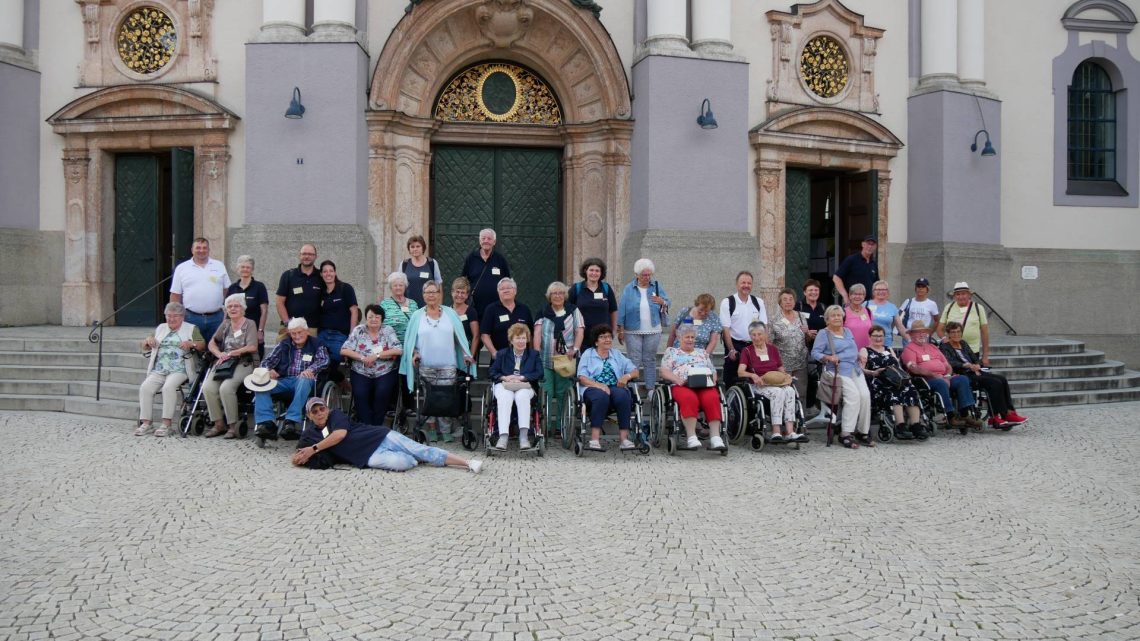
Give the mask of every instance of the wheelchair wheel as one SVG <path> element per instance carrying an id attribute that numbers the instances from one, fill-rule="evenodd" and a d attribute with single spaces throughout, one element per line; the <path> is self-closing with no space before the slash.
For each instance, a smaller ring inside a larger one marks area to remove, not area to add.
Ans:
<path id="1" fill-rule="evenodd" d="M 758 452 L 763 450 L 766 444 L 766 442 L 762 435 L 763 434 L 754 434 L 750 440 L 750 445 L 753 450 Z"/>
<path id="2" fill-rule="evenodd" d="M 208 420 L 206 416 L 202 415 L 193 416 L 192 425 L 193 432 L 197 436 L 201 436 L 206 431 Z"/>
<path id="3" fill-rule="evenodd" d="M 729 443 L 736 444 L 746 435 L 748 421 L 748 405 L 744 390 L 740 387 L 734 385 L 729 388 L 726 394 L 725 403 L 727 410 L 724 420 Z"/>
<path id="4" fill-rule="evenodd" d="M 474 451 L 477 446 L 477 441 L 475 435 L 470 429 L 465 427 L 462 431 L 461 436 L 461 444 L 467 451 Z"/>
<path id="5" fill-rule="evenodd" d="M 577 396 L 573 387 L 566 391 L 563 403 L 563 412 L 561 430 L 561 440 L 563 449 L 570 449 L 572 445 L 576 445 L 578 429 Z M 579 451 L 575 450 L 575 455 L 580 455 Z"/>
<path id="6" fill-rule="evenodd" d="M 188 436 L 191 429 L 192 421 L 194 417 L 187 415 L 179 418 L 179 430 L 181 434 L 184 438 Z"/>
<path id="7" fill-rule="evenodd" d="M 582 457 L 584 449 L 581 439 L 575 438 L 573 442 L 573 452 L 576 457 Z"/>
<path id="8" fill-rule="evenodd" d="M 664 400 L 663 395 L 659 393 L 656 388 L 650 392 L 648 399 L 650 410 L 650 430 L 649 441 L 653 447 L 660 447 L 660 442 L 664 426 Z"/>
<path id="9" fill-rule="evenodd" d="M 240 439 L 245 439 L 248 435 L 250 431 L 250 423 L 253 417 L 247 416 L 241 419 L 238 424 L 238 433 Z"/>
<path id="10" fill-rule="evenodd" d="M 894 430 L 888 421 L 883 421 L 881 415 L 880 422 L 876 435 L 879 442 L 883 443 L 887 443 L 894 439 Z"/>
<path id="11" fill-rule="evenodd" d="M 667 453 L 671 456 L 675 456 L 677 452 L 677 444 L 676 439 L 679 438 L 669 434 L 666 438 L 666 447 Z"/>

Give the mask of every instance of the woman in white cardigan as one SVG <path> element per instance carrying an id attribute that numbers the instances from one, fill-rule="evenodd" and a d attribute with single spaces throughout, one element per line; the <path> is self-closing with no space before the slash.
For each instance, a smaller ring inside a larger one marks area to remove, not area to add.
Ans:
<path id="1" fill-rule="evenodd" d="M 196 374 L 195 360 L 183 358 L 190 350 L 205 351 L 205 342 L 198 328 L 192 324 L 185 322 L 185 309 L 180 303 L 170 302 L 164 310 L 166 322 L 159 325 L 152 336 L 147 337 L 142 343 L 142 349 L 150 351 L 147 375 L 140 387 L 139 393 L 140 407 L 140 424 L 135 432 L 135 436 L 143 436 L 153 431 L 154 436 L 163 437 L 169 433 L 177 406 L 179 387 Z M 163 399 L 161 428 L 154 429 L 152 423 L 154 395 L 161 389 Z"/>

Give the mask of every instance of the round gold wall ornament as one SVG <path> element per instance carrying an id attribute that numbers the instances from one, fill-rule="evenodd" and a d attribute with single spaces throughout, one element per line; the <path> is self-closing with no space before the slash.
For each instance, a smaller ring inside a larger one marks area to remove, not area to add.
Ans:
<path id="1" fill-rule="evenodd" d="M 476 97 L 479 110 L 489 119 L 495 122 L 507 122 L 515 116 L 522 101 L 521 89 L 519 78 L 514 68 L 504 65 L 488 65 L 482 72 L 478 80 Z"/>
<path id="2" fill-rule="evenodd" d="M 800 58 L 800 73 L 809 91 L 822 98 L 833 98 L 842 92 L 848 85 L 850 65 L 845 51 L 838 41 L 829 36 L 821 35 L 809 40 L 803 48 Z"/>
<path id="3" fill-rule="evenodd" d="M 155 73 L 170 63 L 176 53 L 177 35 L 172 19 L 162 10 L 152 6 L 144 6 L 131 11 L 123 20 L 118 30 L 116 41 L 118 55 L 126 67 L 132 71 L 144 75 Z"/>
<path id="4" fill-rule="evenodd" d="M 506 62 L 489 62 L 476 64 L 459 72 L 444 87 L 437 100 L 433 115 L 443 121 L 462 122 L 486 122 L 556 126 L 562 123 L 561 109 L 551 88 L 543 79 L 524 67 Z"/>

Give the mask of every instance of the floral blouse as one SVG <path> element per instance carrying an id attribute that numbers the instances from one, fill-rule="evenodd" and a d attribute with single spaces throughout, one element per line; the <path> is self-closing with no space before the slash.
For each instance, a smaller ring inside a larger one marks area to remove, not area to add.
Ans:
<path id="1" fill-rule="evenodd" d="M 773 343 L 779 351 L 785 368 L 789 372 L 794 372 L 806 368 L 809 352 L 806 342 L 805 325 L 801 322 L 798 312 L 796 321 L 788 321 L 781 312 L 772 319 L 770 330 Z"/>
<path id="2" fill-rule="evenodd" d="M 185 363 L 183 359 L 184 352 L 180 346 L 182 340 L 177 332 L 172 331 L 158 344 L 153 373 L 166 374 L 186 373 Z"/>
<path id="3" fill-rule="evenodd" d="M 691 306 L 681 309 L 674 322 L 674 326 L 678 328 L 686 319 L 690 320 L 696 331 L 696 348 L 702 350 L 706 349 L 714 332 L 719 334 L 723 328 L 719 315 L 715 311 L 710 311 L 703 320 L 695 319 L 691 314 Z M 673 347 L 680 347 L 680 339 L 677 338 L 674 342 Z"/>
<path id="4" fill-rule="evenodd" d="M 360 324 L 351 331 L 343 346 L 365 356 L 382 351 L 392 349 L 402 349 L 402 345 L 393 328 L 387 325 L 382 325 L 379 330 L 378 338 L 374 340 L 368 332 L 366 325 Z M 400 362 L 400 357 L 389 359 L 377 359 L 373 365 L 369 366 L 358 360 L 351 360 L 351 368 L 354 373 L 371 378 L 377 378 L 396 370 Z"/>
<path id="5" fill-rule="evenodd" d="M 707 352 L 702 349 L 696 348 L 692 351 L 687 353 L 679 348 L 669 347 L 665 351 L 662 361 L 662 367 L 667 369 L 675 375 L 683 379 L 688 379 L 690 368 L 697 367 L 704 367 L 710 370 L 715 371 L 712 361 Z"/>

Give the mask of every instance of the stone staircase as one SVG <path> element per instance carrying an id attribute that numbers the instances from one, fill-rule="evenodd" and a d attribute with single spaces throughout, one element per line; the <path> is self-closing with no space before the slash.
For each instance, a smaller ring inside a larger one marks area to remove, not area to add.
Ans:
<path id="1" fill-rule="evenodd" d="M 147 329 L 110 327 L 104 333 L 101 400 L 95 401 L 98 346 L 87 341 L 88 328 L 39 326 L 0 328 L 0 410 L 56 411 L 135 421 L 138 410 L 138 386 L 144 375 L 146 361 L 137 348 Z M 1018 408 L 1140 400 L 1140 373 L 1125 369 L 1124 363 L 1105 359 L 1105 353 L 1087 349 L 1082 342 L 1045 337 L 1001 337 L 994 338 L 992 366 L 1010 380 Z M 473 391 L 477 398 L 482 392 L 485 384 L 478 382 Z"/>

